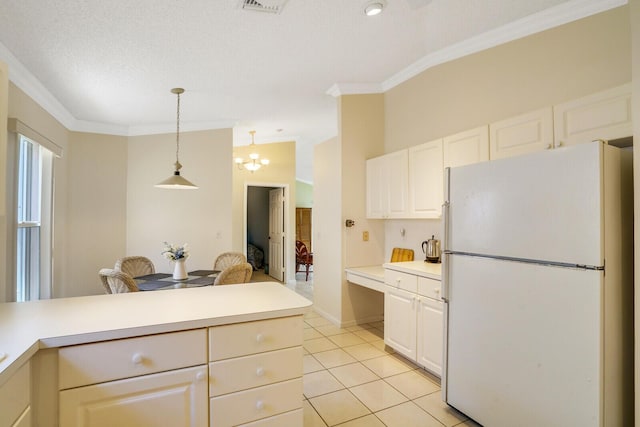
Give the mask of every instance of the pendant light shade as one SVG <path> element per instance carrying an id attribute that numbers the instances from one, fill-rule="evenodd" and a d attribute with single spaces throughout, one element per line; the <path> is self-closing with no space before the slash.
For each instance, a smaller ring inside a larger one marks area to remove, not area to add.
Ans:
<path id="1" fill-rule="evenodd" d="M 180 120 L 180 96 L 185 90 L 181 88 L 174 88 L 170 91 L 177 95 L 177 114 L 176 137 L 176 161 L 174 164 L 175 168 L 173 175 L 154 186 L 158 188 L 171 189 L 198 189 L 197 186 L 180 175 L 180 169 L 183 167 L 179 161 L 179 142 Z"/>

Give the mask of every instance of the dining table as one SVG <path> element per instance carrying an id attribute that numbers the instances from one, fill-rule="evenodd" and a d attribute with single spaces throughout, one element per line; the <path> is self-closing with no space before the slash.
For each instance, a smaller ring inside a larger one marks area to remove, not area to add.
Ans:
<path id="1" fill-rule="evenodd" d="M 197 270 L 189 272 L 187 278 L 182 280 L 174 279 L 172 274 L 168 273 L 155 273 L 134 277 L 140 291 L 150 291 L 183 288 L 190 288 L 195 287 L 210 286 L 214 284 L 216 278 L 220 272 L 219 270 Z"/>

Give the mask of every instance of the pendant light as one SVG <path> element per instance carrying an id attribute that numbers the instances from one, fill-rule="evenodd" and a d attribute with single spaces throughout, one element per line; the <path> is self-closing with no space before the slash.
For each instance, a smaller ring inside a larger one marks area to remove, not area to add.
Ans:
<path id="1" fill-rule="evenodd" d="M 252 141 L 249 147 L 250 147 L 251 151 L 249 155 L 249 159 L 246 161 L 240 157 L 236 157 L 234 160 L 239 169 L 246 169 L 252 172 L 252 173 L 257 170 L 264 166 L 268 165 L 271 162 L 265 158 L 260 159 L 260 157 L 256 150 L 255 146 L 254 137 L 256 131 L 253 130 L 249 132 L 251 135 Z"/>
<path id="2" fill-rule="evenodd" d="M 179 142 L 180 120 L 180 95 L 185 92 L 183 88 L 173 88 L 170 92 L 177 95 L 177 114 L 176 137 L 176 155 L 175 170 L 172 176 L 154 186 L 158 188 L 171 189 L 198 189 L 198 187 L 180 175 L 180 170 L 182 166 L 179 161 Z"/>

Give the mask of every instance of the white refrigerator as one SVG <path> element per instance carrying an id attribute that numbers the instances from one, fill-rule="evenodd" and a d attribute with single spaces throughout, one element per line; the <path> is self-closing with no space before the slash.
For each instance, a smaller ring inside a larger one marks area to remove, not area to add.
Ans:
<path id="1" fill-rule="evenodd" d="M 482 425 L 490 427 L 511 426 L 633 426 L 633 205 L 631 153 L 598 141 L 528 155 L 447 169 L 443 263 L 443 298 L 445 302 L 445 348 L 442 385 L 444 401 Z"/>

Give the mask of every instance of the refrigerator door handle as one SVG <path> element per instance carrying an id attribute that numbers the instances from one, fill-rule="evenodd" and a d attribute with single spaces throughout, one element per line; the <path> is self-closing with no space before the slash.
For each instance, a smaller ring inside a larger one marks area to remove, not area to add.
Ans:
<path id="1" fill-rule="evenodd" d="M 442 293 L 441 298 L 445 304 L 449 302 L 449 271 L 450 253 L 446 252 L 442 254 L 442 275 L 441 279 L 442 283 Z"/>
<path id="2" fill-rule="evenodd" d="M 444 221 L 443 250 L 441 251 L 446 252 L 449 250 L 449 229 L 450 217 L 449 219 L 450 211 L 450 206 L 447 200 L 442 206 L 442 210 Z"/>

